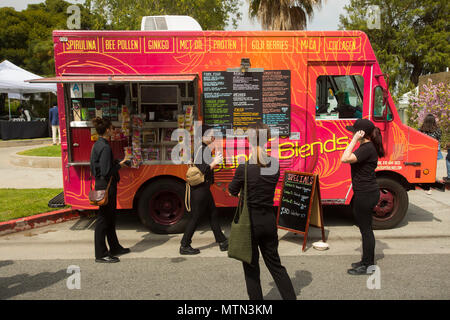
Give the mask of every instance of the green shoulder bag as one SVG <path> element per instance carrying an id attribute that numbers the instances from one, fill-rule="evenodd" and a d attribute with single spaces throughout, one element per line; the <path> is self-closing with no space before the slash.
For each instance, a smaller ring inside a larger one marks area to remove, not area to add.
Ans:
<path id="1" fill-rule="evenodd" d="M 252 244 L 250 215 L 249 213 L 247 201 L 247 161 L 245 164 L 244 191 L 243 195 L 241 190 L 241 195 L 238 207 L 237 207 L 235 215 L 231 224 L 231 229 L 229 238 L 228 257 L 232 258 L 251 264 L 252 260 Z"/>

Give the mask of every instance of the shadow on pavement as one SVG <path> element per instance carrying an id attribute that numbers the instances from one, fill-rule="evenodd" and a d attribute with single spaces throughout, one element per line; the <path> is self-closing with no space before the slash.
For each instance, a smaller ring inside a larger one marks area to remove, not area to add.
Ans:
<path id="1" fill-rule="evenodd" d="M 295 277 L 291 279 L 294 289 L 295 293 L 297 297 L 301 294 L 301 290 L 311 284 L 313 279 L 312 276 L 311 272 L 303 270 L 299 270 L 295 272 Z M 272 287 L 270 291 L 264 296 L 264 300 L 280 300 L 281 296 L 275 283 L 273 280 L 270 284 Z"/>
<path id="2" fill-rule="evenodd" d="M 0 300 L 9 299 L 19 295 L 24 294 L 28 292 L 36 292 L 48 287 L 67 278 L 67 274 L 66 270 L 61 270 L 56 272 L 44 272 L 34 275 L 24 274 L 20 274 L 9 277 L 0 277 Z"/>

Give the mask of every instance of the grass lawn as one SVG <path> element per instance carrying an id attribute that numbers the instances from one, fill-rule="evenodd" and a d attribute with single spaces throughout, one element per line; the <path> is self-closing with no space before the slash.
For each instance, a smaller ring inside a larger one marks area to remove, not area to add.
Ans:
<path id="1" fill-rule="evenodd" d="M 50 146 L 35 148 L 17 153 L 20 155 L 32 156 L 53 157 L 61 157 L 61 146 L 59 145 L 52 145 Z"/>
<path id="2" fill-rule="evenodd" d="M 63 191 L 60 189 L 0 189 L 0 222 L 6 221 L 52 211 L 64 209 L 62 208 L 48 208 L 48 201 Z M 69 208 L 67 206 L 63 208 Z"/>

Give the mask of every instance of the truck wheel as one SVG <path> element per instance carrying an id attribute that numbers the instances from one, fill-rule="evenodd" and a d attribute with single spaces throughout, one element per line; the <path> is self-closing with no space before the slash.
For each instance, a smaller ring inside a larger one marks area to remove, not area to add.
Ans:
<path id="1" fill-rule="evenodd" d="M 373 229 L 389 229 L 393 228 L 403 220 L 408 210 L 409 200 L 407 192 L 401 184 L 391 178 L 381 177 L 376 179 L 380 187 L 380 200 L 374 210 L 373 221 Z"/>
<path id="2" fill-rule="evenodd" d="M 154 233 L 162 234 L 183 233 L 189 216 L 185 212 L 185 207 L 184 203 L 185 195 L 185 185 L 176 179 L 164 178 L 156 181 L 145 187 L 139 198 L 138 205 L 138 212 L 141 222 Z"/>

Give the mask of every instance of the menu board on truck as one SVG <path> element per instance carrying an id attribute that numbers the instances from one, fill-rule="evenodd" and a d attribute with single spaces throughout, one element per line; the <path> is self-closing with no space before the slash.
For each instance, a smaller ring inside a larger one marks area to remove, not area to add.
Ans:
<path id="1" fill-rule="evenodd" d="M 232 129 L 235 131 L 239 129 L 246 131 L 249 125 L 261 121 L 273 128 L 278 128 L 280 136 L 285 136 L 290 134 L 290 70 L 267 70 L 263 72 L 233 72 L 219 71 L 203 72 L 204 116 L 204 122 L 206 126 L 219 129 L 225 134 L 227 129 Z"/>

